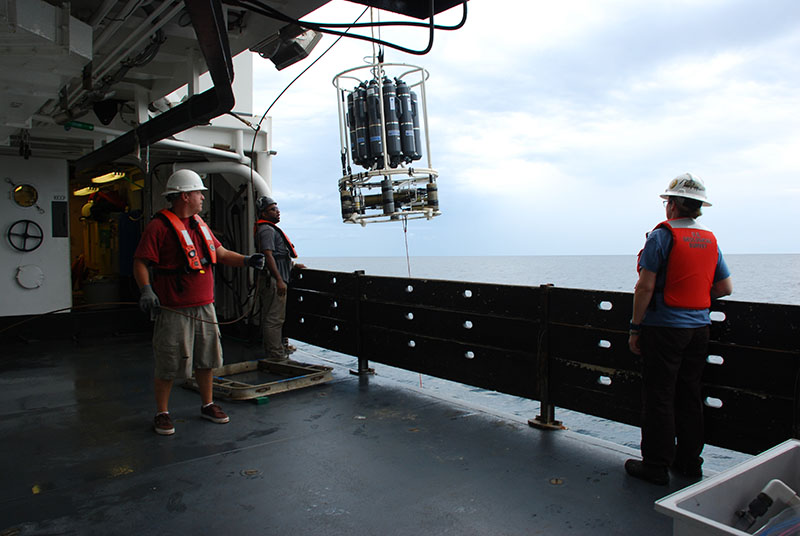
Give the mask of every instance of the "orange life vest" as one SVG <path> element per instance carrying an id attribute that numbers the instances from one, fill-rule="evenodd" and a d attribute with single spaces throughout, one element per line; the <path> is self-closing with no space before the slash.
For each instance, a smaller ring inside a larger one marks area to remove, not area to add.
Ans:
<path id="1" fill-rule="evenodd" d="M 665 283 L 663 291 L 665 304 L 671 307 L 690 309 L 707 309 L 711 303 L 710 293 L 718 261 L 718 250 L 716 238 L 712 232 L 688 217 L 661 222 L 656 228 L 666 228 L 671 232 L 673 241 L 667 262 Z"/>
<path id="2" fill-rule="evenodd" d="M 157 213 L 165 219 L 175 231 L 180 245 L 184 253 L 189 269 L 197 271 L 202 270 L 206 264 L 216 264 L 216 250 L 214 244 L 213 236 L 210 230 L 203 220 L 196 214 L 191 218 L 199 228 L 204 239 L 207 258 L 201 258 L 198 254 L 198 250 L 180 218 L 168 209 L 163 209 Z M 176 266 L 165 266 L 159 268 L 179 268 Z"/>
<path id="3" fill-rule="evenodd" d="M 254 228 L 254 237 L 258 238 L 257 237 L 258 229 L 259 225 L 263 224 L 267 224 L 271 226 L 279 233 L 287 247 L 290 254 L 291 258 L 297 258 L 298 256 L 293 244 L 290 241 L 287 236 L 275 223 L 268 220 L 260 219 L 256 221 Z M 258 244 L 255 245 L 258 247 Z"/>

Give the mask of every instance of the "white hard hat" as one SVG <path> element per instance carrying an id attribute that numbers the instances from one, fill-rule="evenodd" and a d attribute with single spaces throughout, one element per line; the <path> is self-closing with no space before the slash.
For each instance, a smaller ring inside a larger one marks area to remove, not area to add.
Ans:
<path id="1" fill-rule="evenodd" d="M 166 190 L 161 194 L 165 196 L 170 194 L 196 191 L 200 190 L 204 191 L 208 189 L 203 184 L 202 180 L 196 172 L 189 169 L 181 169 L 174 172 L 169 178 L 166 185 Z"/>
<path id="2" fill-rule="evenodd" d="M 702 201 L 702 206 L 711 206 L 706 194 L 706 189 L 702 180 L 698 177 L 690 173 L 684 173 L 672 179 L 664 193 L 659 196 L 663 199 L 667 199 L 670 197 L 680 197 Z"/>
<path id="3" fill-rule="evenodd" d="M 256 204 L 256 208 L 259 213 L 265 212 L 268 207 L 278 203 L 274 199 L 268 196 L 262 196 L 257 199 Z"/>

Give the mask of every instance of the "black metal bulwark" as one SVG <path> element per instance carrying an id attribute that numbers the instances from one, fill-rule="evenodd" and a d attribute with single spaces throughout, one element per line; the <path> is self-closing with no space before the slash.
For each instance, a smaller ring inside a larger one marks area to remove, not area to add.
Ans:
<path id="1" fill-rule="evenodd" d="M 362 274 L 303 270 L 290 288 L 286 325 L 287 336 L 357 357 L 359 372 L 367 371 L 370 360 L 482 388 L 542 401 L 541 414 L 530 423 L 556 429 L 555 406 L 638 426 L 641 412 L 641 358 L 629 352 L 627 328 L 633 299 L 630 293 L 548 287 L 530 287 L 422 279 L 366 276 Z M 743 452 L 758 453 L 798 434 L 800 430 L 800 306 L 718 301 L 712 307 L 712 341 L 703 381 L 707 443 Z"/>
<path id="2" fill-rule="evenodd" d="M 357 271 L 353 273 L 356 276 L 355 281 L 356 286 L 355 290 L 355 294 L 358 299 L 355 300 L 355 316 L 354 321 L 359 330 L 356 341 L 356 356 L 358 356 L 358 368 L 353 373 L 360 376 L 368 375 L 374 373 L 374 370 L 369 367 L 369 360 L 363 355 L 361 344 L 362 338 L 360 330 L 361 322 L 361 302 L 360 298 L 362 294 L 362 277 L 366 273 L 363 271 Z"/>
<path id="3" fill-rule="evenodd" d="M 549 391 L 549 379 L 550 375 L 549 364 L 549 339 L 550 333 L 548 323 L 542 321 L 537 341 L 537 365 L 540 399 L 540 414 L 534 419 L 529 420 L 529 425 L 542 429 L 560 429 L 564 428 L 561 422 L 555 419 L 555 406 L 552 402 Z M 549 306 L 550 294 L 549 290 L 553 285 L 541 285 L 541 310 L 542 318 L 549 318 Z"/>

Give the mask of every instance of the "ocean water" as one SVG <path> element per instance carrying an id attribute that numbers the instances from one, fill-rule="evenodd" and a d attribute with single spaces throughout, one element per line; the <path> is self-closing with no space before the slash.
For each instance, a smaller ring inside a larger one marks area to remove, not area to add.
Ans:
<path id="1" fill-rule="evenodd" d="M 402 257 L 310 257 L 300 260 L 310 268 L 345 272 L 363 270 L 370 275 L 407 277 L 410 271 L 411 277 L 531 286 L 552 284 L 558 287 L 632 292 L 637 279 L 635 255 L 614 255 L 610 256 L 539 256 L 445 257 L 431 256 L 406 258 Z M 731 300 L 800 305 L 800 254 L 750 255 L 736 254 L 724 256 L 732 274 L 734 290 Z"/>
<path id="2" fill-rule="evenodd" d="M 345 257 L 337 258 L 325 257 L 300 259 L 310 268 L 347 272 L 362 270 L 371 275 L 423 278 L 533 286 L 550 283 L 558 287 L 632 292 L 636 281 L 635 256 L 515 256 L 493 257 Z M 732 274 L 734 290 L 731 300 L 800 305 L 800 255 L 783 254 L 779 255 L 725 255 Z M 540 413 L 538 402 L 443 380 L 378 364 L 371 364 L 378 374 L 391 378 L 409 388 L 520 421 L 535 417 Z M 633 455 L 637 455 L 640 437 L 638 428 L 558 408 L 555 416 L 571 431 L 610 443 Z M 749 459 L 748 455 L 714 447 L 707 446 L 704 452 L 706 474 L 718 472 Z M 310 358 L 346 367 L 354 367 L 354 358 L 298 342 L 298 360 Z"/>

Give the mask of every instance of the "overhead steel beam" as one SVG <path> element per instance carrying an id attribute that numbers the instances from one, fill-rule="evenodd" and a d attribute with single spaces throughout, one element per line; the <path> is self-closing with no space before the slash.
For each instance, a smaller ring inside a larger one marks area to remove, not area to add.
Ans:
<path id="1" fill-rule="evenodd" d="M 191 97 L 184 103 L 153 118 L 76 161 L 76 171 L 83 171 L 115 160 L 191 127 L 207 123 L 212 119 L 233 109 L 235 102 L 232 86 L 234 75 L 233 66 L 226 26 L 221 5 L 219 0 L 184 0 L 193 25 L 201 51 L 205 59 L 214 86 L 203 93 Z"/>

